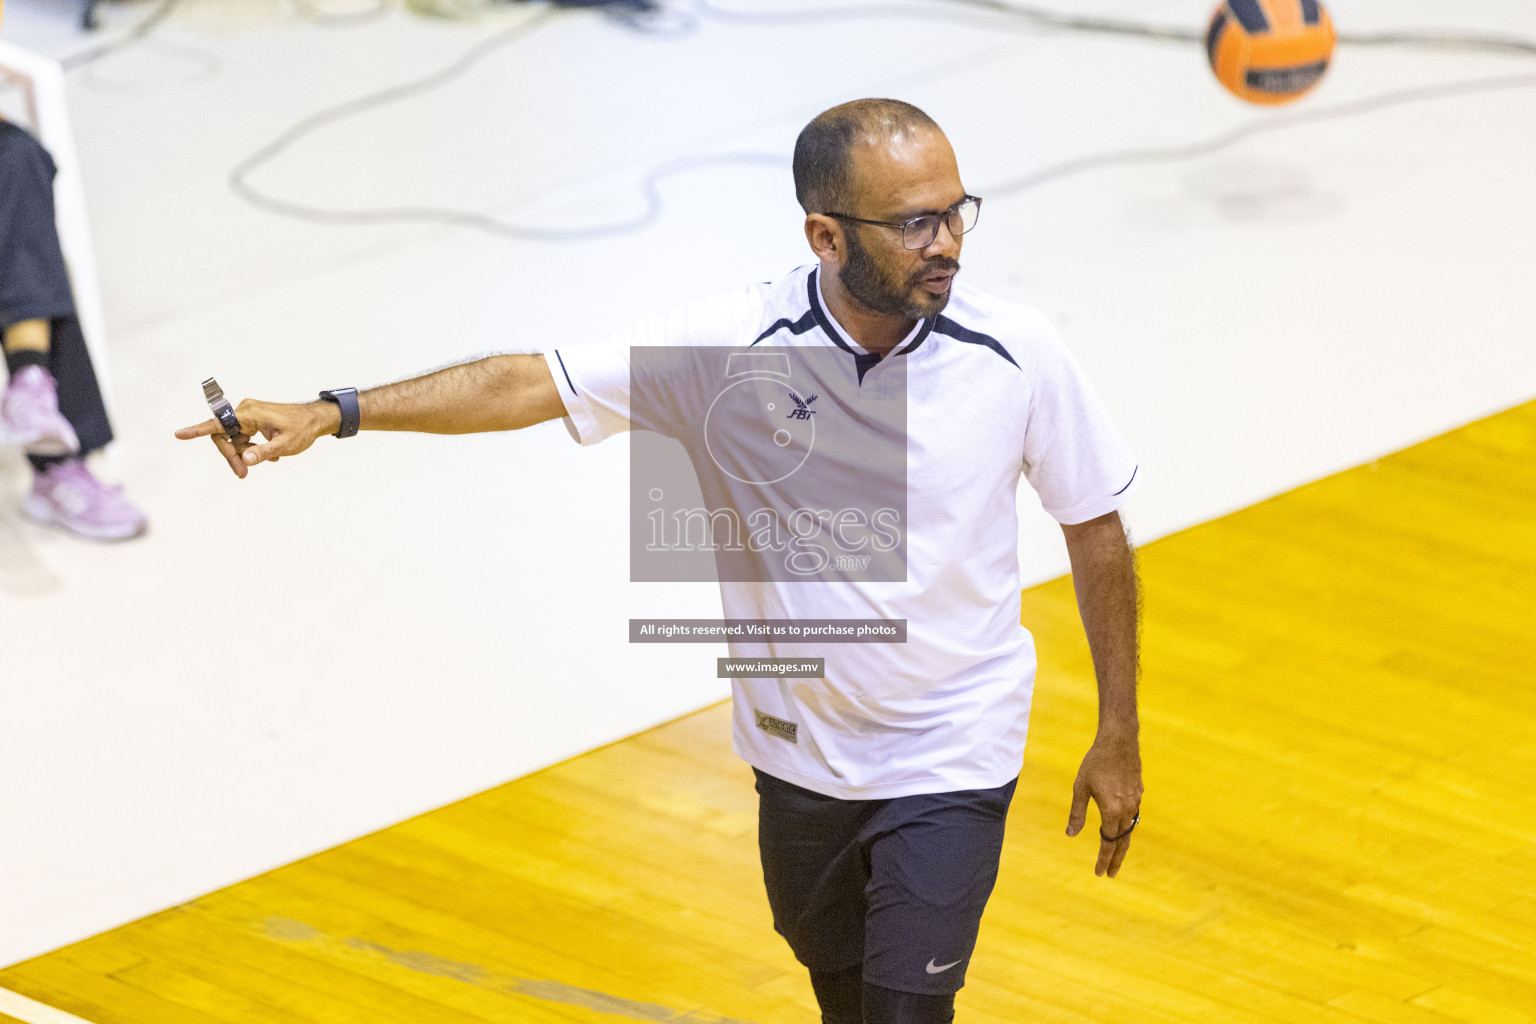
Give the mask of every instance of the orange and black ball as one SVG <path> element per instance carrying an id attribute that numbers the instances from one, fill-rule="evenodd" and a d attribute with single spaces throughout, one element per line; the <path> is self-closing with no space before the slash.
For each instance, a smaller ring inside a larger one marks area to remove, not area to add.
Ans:
<path id="1" fill-rule="evenodd" d="M 1207 36 L 1207 50 L 1211 66 L 1221 84 L 1240 99 L 1259 104 L 1278 104 L 1293 101 L 1313 89 L 1329 66 L 1336 37 L 1332 19 L 1318 0 L 1226 0 L 1215 11 Z"/>

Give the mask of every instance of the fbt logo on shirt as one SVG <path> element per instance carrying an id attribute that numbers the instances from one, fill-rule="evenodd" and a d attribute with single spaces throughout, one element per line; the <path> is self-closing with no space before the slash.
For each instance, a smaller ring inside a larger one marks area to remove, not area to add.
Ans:
<path id="1" fill-rule="evenodd" d="M 907 473 L 905 366 L 860 381 L 852 360 L 837 348 L 768 346 L 760 348 L 690 347 L 633 348 L 630 361 L 633 434 L 631 452 L 631 579 L 637 581 L 901 581 L 906 579 Z"/>

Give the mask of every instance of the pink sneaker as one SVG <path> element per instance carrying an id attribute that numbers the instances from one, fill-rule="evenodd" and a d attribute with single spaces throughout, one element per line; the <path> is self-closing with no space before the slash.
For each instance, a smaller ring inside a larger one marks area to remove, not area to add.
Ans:
<path id="1" fill-rule="evenodd" d="M 53 465 L 45 472 L 35 474 L 32 491 L 22 500 L 22 512 L 38 523 L 58 526 L 79 537 L 96 540 L 122 540 L 140 535 L 148 527 L 145 514 L 122 496 L 120 487 L 106 485 L 93 476 L 83 460 L 75 459 Z"/>
<path id="2" fill-rule="evenodd" d="M 80 449 L 77 436 L 70 423 L 59 413 L 55 381 L 44 367 L 34 365 L 23 368 L 12 378 L 0 398 L 0 444 L 23 445 L 28 454 L 43 456 L 56 456 L 72 454 Z"/>

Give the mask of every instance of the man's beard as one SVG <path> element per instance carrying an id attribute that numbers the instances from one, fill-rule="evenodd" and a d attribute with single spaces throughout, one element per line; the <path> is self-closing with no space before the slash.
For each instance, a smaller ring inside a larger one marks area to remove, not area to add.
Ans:
<path id="1" fill-rule="evenodd" d="M 847 258 L 838 273 L 839 279 L 847 293 L 864 307 L 879 313 L 916 320 L 935 315 L 947 306 L 950 291 L 936 296 L 918 289 L 921 280 L 937 271 L 959 271 L 959 262 L 949 257 L 936 257 L 926 262 L 921 269 L 905 282 L 898 282 L 880 266 L 859 240 L 855 231 L 844 231 L 847 247 Z"/>

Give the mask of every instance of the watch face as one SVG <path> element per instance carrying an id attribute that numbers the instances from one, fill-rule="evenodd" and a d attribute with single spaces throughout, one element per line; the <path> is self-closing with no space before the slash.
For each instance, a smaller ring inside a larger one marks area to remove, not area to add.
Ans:
<path id="1" fill-rule="evenodd" d="M 212 413 L 224 429 L 227 436 L 232 440 L 238 435 L 240 426 L 238 418 L 229 402 L 217 385 L 211 379 L 204 384 L 205 396 L 210 392 L 210 383 L 213 396 L 208 398 L 207 403 Z"/>
<path id="2" fill-rule="evenodd" d="M 726 384 L 710 407 L 706 418 L 704 440 L 711 458 L 720 471 L 740 482 L 760 485 L 778 483 L 796 472 L 809 458 L 815 439 L 816 395 L 806 396 L 793 389 L 785 378 L 774 374 L 759 374 Z"/>

